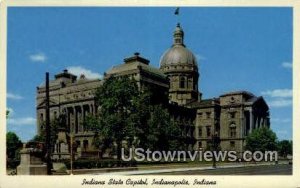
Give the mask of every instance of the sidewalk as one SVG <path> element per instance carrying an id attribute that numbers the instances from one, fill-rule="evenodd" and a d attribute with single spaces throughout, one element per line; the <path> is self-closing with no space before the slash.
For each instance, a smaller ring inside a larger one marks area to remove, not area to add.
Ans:
<path id="1" fill-rule="evenodd" d="M 171 172 L 181 172 L 185 171 L 202 170 L 213 170 L 212 163 L 208 163 L 204 164 L 177 164 L 171 165 L 173 164 L 163 165 L 143 166 L 120 168 L 110 168 L 88 169 L 79 169 L 73 170 L 73 174 L 77 175 L 82 174 L 94 174 L 98 175 L 102 174 L 119 175 L 132 175 L 153 174 Z M 217 168 L 236 168 L 252 166 L 271 165 L 275 165 L 275 162 L 271 162 L 249 163 L 251 162 L 243 163 L 235 163 L 229 162 L 231 163 L 217 163 Z M 288 162 L 286 161 L 279 161 L 278 165 L 279 164 L 288 164 Z M 68 170 L 69 175 L 70 174 L 70 170 Z"/>

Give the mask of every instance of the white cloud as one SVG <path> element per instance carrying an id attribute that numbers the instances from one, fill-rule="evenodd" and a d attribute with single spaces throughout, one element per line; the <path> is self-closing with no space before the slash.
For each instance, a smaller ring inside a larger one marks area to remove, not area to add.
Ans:
<path id="1" fill-rule="evenodd" d="M 291 122 L 291 119 L 287 118 L 271 118 L 271 122 L 276 123 L 287 123 Z"/>
<path id="2" fill-rule="evenodd" d="M 18 99 L 23 99 L 23 97 L 19 95 L 11 93 L 8 92 L 7 94 L 7 98 L 9 99 L 20 100 Z"/>
<path id="3" fill-rule="evenodd" d="M 278 130 L 277 132 L 276 130 L 277 136 L 280 140 L 285 139 L 287 138 L 288 132 L 287 130 Z"/>
<path id="4" fill-rule="evenodd" d="M 292 89 L 276 89 L 274 90 L 269 90 L 261 92 L 263 94 L 261 95 L 266 95 L 272 97 L 278 97 L 287 98 L 292 97 L 293 91 L 292 93 Z"/>
<path id="5" fill-rule="evenodd" d="M 200 54 L 197 54 L 195 55 L 198 62 L 198 63 L 203 60 L 206 60 L 206 56 L 205 58 L 204 56 Z"/>
<path id="6" fill-rule="evenodd" d="M 102 77 L 102 75 L 98 73 L 94 72 L 93 72 L 90 70 L 84 68 L 80 66 L 70 66 L 72 67 L 67 67 L 68 71 L 69 72 L 80 77 L 80 75 L 84 74 L 86 78 L 93 79 L 101 79 Z"/>
<path id="7" fill-rule="evenodd" d="M 292 99 L 293 93 L 292 89 L 276 89 L 272 90 L 269 90 L 261 92 L 262 95 L 264 95 L 268 98 L 268 102 L 269 106 L 274 107 L 278 107 L 276 108 L 283 107 L 287 107 L 292 105 L 293 103 Z"/>
<path id="8" fill-rule="evenodd" d="M 291 62 L 284 62 L 281 64 L 283 68 L 292 69 L 293 66 Z"/>
<path id="9" fill-rule="evenodd" d="M 42 63 L 46 61 L 47 60 L 47 56 L 43 53 L 34 53 L 36 54 L 31 54 L 29 57 L 29 59 L 33 62 L 42 62 Z"/>
<path id="10" fill-rule="evenodd" d="M 23 118 L 11 118 L 7 120 L 8 124 L 13 125 L 31 125 L 36 124 L 36 119 L 31 117 L 25 117 Z"/>
<path id="11" fill-rule="evenodd" d="M 293 102 L 292 99 L 287 99 L 279 98 L 277 99 L 271 100 L 268 104 L 272 107 L 286 107 L 291 106 Z"/>

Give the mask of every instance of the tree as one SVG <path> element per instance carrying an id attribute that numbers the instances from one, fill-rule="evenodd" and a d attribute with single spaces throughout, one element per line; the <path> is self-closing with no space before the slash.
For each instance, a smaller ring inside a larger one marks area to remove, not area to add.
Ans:
<path id="1" fill-rule="evenodd" d="M 277 136 L 271 129 L 264 127 L 262 128 L 261 128 L 253 130 L 253 132 L 246 137 L 246 150 L 250 150 L 251 152 L 258 151 L 263 151 L 261 152 L 268 151 L 273 151 L 277 150 Z"/>
<path id="2" fill-rule="evenodd" d="M 6 149 L 7 157 L 11 159 L 15 159 L 19 158 L 18 154 L 20 149 L 22 148 L 22 143 L 17 135 L 13 132 L 7 132 L 6 137 L 6 143 L 7 147 Z"/>
<path id="3" fill-rule="evenodd" d="M 59 118 L 55 118 L 50 121 L 51 132 L 50 130 L 50 145 L 52 148 L 53 150 L 56 141 L 57 139 L 58 133 L 58 129 L 61 125 L 60 124 Z M 45 143 L 46 139 L 46 128 L 42 129 L 40 134 L 39 135 L 35 135 L 30 141 L 31 142 L 41 142 Z M 45 127 L 45 121 L 44 121 L 42 122 L 41 123 L 42 127 Z"/>
<path id="4" fill-rule="evenodd" d="M 99 110 L 98 119 L 97 121 L 93 120 L 96 126 L 92 126 L 92 129 L 98 132 L 100 137 L 96 138 L 103 143 L 105 143 L 105 147 L 109 147 L 113 140 L 117 146 L 117 155 L 118 159 L 121 159 L 121 149 L 123 140 L 127 140 L 131 141 L 134 140 L 135 132 L 134 126 L 136 122 L 133 122 L 134 118 L 133 114 L 137 112 L 136 103 L 137 98 L 138 100 L 139 92 L 138 87 L 135 81 L 131 80 L 127 77 L 121 77 L 117 78 L 111 77 L 104 81 L 103 85 L 98 88 L 95 95 L 97 104 L 102 107 Z"/>
<path id="5" fill-rule="evenodd" d="M 168 110 L 161 105 L 157 105 L 151 106 L 150 104 L 150 117 L 145 127 L 145 132 L 141 141 L 142 141 L 141 146 L 145 148 L 149 148 L 151 150 L 177 150 L 184 147 L 184 139 L 182 135 L 182 131 L 177 121 L 173 120 Z"/>
<path id="6" fill-rule="evenodd" d="M 280 155 L 285 158 L 290 154 L 291 156 L 292 152 L 292 147 L 293 149 L 292 141 L 286 140 L 281 140 L 283 141 L 279 141 L 278 144 L 278 149 L 279 155 Z"/>
<path id="7" fill-rule="evenodd" d="M 103 85 L 98 88 L 95 96 L 99 110 L 97 116 L 88 116 L 84 122 L 84 126 L 88 129 L 96 132 L 94 140 L 94 145 L 100 150 L 100 157 L 105 150 L 105 149 L 113 146 L 115 142 L 117 146 L 116 152 L 119 160 L 121 157 L 121 149 L 123 141 L 127 141 L 127 146 L 135 146 L 157 150 L 177 149 L 182 146 L 181 130 L 178 123 L 172 119 L 166 107 L 157 104 L 157 97 L 151 89 L 152 88 L 144 87 L 140 91 L 135 81 L 125 77 L 111 77 L 104 81 Z M 161 96 L 162 99 L 166 97 Z"/>
<path id="8" fill-rule="evenodd" d="M 45 138 L 44 135 L 36 135 L 29 141 L 32 142 L 45 142 Z"/>

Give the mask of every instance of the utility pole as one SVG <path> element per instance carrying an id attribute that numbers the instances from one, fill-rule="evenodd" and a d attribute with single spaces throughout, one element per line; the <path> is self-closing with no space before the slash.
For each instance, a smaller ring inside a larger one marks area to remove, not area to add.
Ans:
<path id="1" fill-rule="evenodd" d="M 51 130 L 50 125 L 50 111 L 49 88 L 49 74 L 50 73 L 46 72 L 46 156 L 47 170 L 47 174 L 50 175 L 51 175 L 51 152 L 50 135 Z"/>

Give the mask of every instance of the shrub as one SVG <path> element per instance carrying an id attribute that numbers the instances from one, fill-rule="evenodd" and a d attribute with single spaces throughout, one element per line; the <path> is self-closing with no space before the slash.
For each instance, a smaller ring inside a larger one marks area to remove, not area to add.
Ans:
<path id="1" fill-rule="evenodd" d="M 132 161 L 128 161 L 110 160 L 77 160 L 73 162 L 73 168 L 76 169 L 84 169 L 101 168 L 108 168 L 125 167 L 136 166 L 136 162 Z M 67 168 L 70 169 L 71 167 L 70 161 L 66 161 L 65 163 Z"/>

